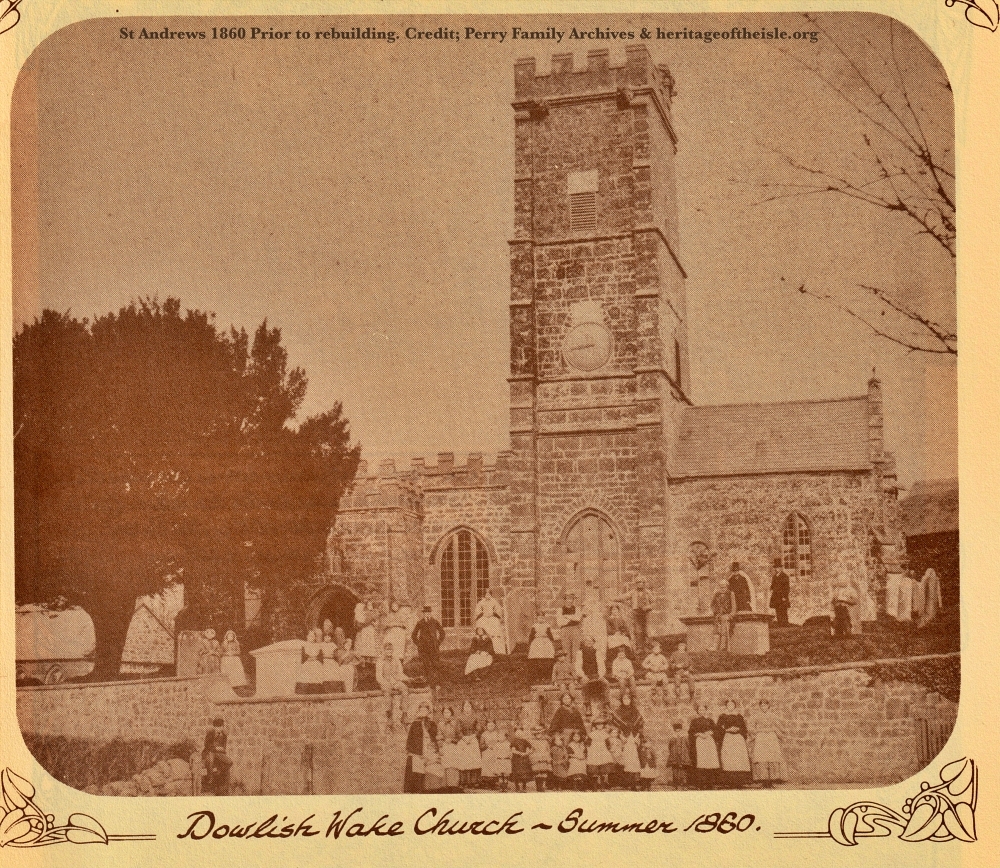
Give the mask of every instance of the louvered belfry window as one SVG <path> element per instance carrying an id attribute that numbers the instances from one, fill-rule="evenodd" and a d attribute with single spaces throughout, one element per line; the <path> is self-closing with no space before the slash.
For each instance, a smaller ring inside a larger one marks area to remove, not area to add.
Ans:
<path id="1" fill-rule="evenodd" d="M 597 225 L 597 208 L 598 174 L 597 169 L 584 172 L 573 172 L 568 175 L 568 189 L 570 209 L 570 227 L 572 232 L 586 232 L 595 230 Z"/>

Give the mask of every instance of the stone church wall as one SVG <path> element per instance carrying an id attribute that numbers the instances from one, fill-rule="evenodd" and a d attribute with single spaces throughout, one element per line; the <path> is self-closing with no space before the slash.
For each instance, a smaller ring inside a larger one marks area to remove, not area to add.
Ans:
<path id="1" fill-rule="evenodd" d="M 798 624 L 815 615 L 831 615 L 831 580 L 845 570 L 863 589 L 867 583 L 866 558 L 869 531 L 879 501 L 872 474 L 863 472 L 810 473 L 737 477 L 720 477 L 686 480 L 670 484 L 674 529 L 674 546 L 671 556 L 674 579 L 674 618 L 691 613 L 695 607 L 690 581 L 694 580 L 694 570 L 688 559 L 688 546 L 697 541 L 705 543 L 714 555 L 713 574 L 716 579 L 727 577 L 731 562 L 738 561 L 752 582 L 758 611 L 767 611 L 772 561 L 782 553 L 782 528 L 788 516 L 797 511 L 809 524 L 813 571 L 809 579 L 792 578 L 790 620 Z"/>

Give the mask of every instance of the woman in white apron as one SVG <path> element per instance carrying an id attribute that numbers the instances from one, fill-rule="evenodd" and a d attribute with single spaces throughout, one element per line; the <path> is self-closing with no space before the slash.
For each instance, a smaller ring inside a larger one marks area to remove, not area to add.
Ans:
<path id="1" fill-rule="evenodd" d="M 246 686 L 247 682 L 241 656 L 241 648 L 233 630 L 227 630 L 222 645 L 222 655 L 220 661 L 221 674 L 227 678 L 231 687 L 238 688 Z"/>
<path id="2" fill-rule="evenodd" d="M 492 595 L 491 591 L 487 586 L 484 596 L 477 605 L 475 612 L 475 626 L 483 628 L 492 641 L 495 655 L 504 655 L 508 653 L 503 621 L 503 613 L 500 604 Z"/>

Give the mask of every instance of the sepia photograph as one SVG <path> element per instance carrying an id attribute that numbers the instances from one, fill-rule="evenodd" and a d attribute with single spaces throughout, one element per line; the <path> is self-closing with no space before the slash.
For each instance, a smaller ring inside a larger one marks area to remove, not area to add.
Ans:
<path id="1" fill-rule="evenodd" d="M 135 797 L 433 793 L 523 793 L 864 789 L 901 783 L 935 763 L 955 728 L 960 696 L 956 155 L 953 86 L 934 52 L 905 23 L 871 12 L 711 14 L 95 18 L 46 37 L 21 68 L 11 104 L 14 566 L 17 718 L 26 748 L 54 779 L 91 795 Z"/>

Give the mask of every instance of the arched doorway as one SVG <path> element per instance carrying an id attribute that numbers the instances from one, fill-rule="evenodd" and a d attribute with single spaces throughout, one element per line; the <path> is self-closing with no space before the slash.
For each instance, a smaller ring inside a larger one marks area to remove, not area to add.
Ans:
<path id="1" fill-rule="evenodd" d="M 343 585 L 336 584 L 323 589 L 314 598 L 307 613 L 306 626 L 307 630 L 322 626 L 327 618 L 332 622 L 334 629 L 340 627 L 347 637 L 353 638 L 355 634 L 354 610 L 359 598 Z"/>
<path id="2" fill-rule="evenodd" d="M 564 541 L 566 562 L 565 593 L 576 595 L 577 600 L 586 605 L 588 601 L 588 581 L 590 584 L 590 594 L 596 594 L 600 602 L 605 603 L 620 593 L 620 552 L 617 532 L 606 517 L 595 511 L 587 511 L 573 520 L 564 535 Z"/>

